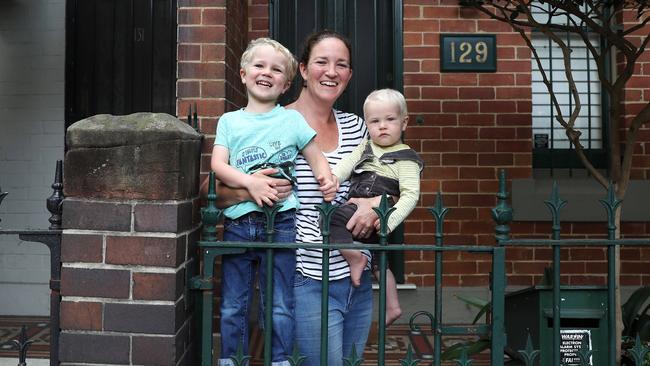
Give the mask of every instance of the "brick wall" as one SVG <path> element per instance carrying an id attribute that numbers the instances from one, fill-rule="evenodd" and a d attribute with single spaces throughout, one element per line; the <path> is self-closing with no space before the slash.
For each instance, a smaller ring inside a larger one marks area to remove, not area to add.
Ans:
<path id="1" fill-rule="evenodd" d="M 434 243 L 434 222 L 426 208 L 433 207 L 437 191 L 443 192 L 445 206 L 450 208 L 444 229 L 446 244 L 494 245 L 495 240 L 491 209 L 496 204 L 497 170 L 505 168 L 509 179 L 528 178 L 532 177 L 531 110 L 531 54 L 520 36 L 505 25 L 488 19 L 474 10 L 458 7 L 458 0 L 404 0 L 403 12 L 404 90 L 408 103 L 412 122 L 406 134 L 407 142 L 421 153 L 427 164 L 422 181 L 422 198 L 419 205 L 406 222 L 406 242 L 413 244 Z M 476 33 L 496 34 L 498 67 L 496 73 L 440 73 L 439 46 L 440 33 Z M 563 265 L 563 281 L 571 284 L 604 283 L 606 270 L 606 257 L 603 249 L 570 248 L 562 251 Z M 444 284 L 452 286 L 483 286 L 487 284 L 491 262 L 489 256 L 463 253 L 445 253 Z M 534 249 L 508 249 L 506 270 L 511 285 L 530 285 L 540 282 L 544 267 L 550 266 L 551 250 L 546 248 Z M 649 249 L 629 248 L 622 250 L 623 263 L 621 280 L 624 285 L 650 284 L 650 276 L 642 263 L 650 258 Z M 428 287 L 434 283 L 433 253 L 406 253 L 406 281 Z M 646 52 L 626 96 L 626 110 L 628 114 L 650 97 L 646 87 L 650 73 L 650 52 Z M 249 0 L 249 38 L 268 35 L 268 0 Z M 563 237 L 604 238 L 606 231 L 605 223 L 567 223 L 563 224 Z M 516 222 L 511 226 L 513 237 L 549 237 L 550 224 L 546 222 Z M 641 133 L 643 141 L 637 148 L 634 177 L 647 180 L 650 133 L 646 129 Z M 634 237 L 650 235 L 650 224 L 632 222 L 623 224 L 623 236 Z"/>

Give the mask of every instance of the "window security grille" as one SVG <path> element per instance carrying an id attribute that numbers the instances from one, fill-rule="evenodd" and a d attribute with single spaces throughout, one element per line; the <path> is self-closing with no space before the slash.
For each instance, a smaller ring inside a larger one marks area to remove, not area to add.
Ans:
<path id="1" fill-rule="evenodd" d="M 597 168 L 604 168 L 606 164 L 604 135 L 605 117 L 603 110 L 603 92 L 598 76 L 597 65 L 581 37 L 577 35 L 567 33 L 563 35 L 558 34 L 571 50 L 570 66 L 579 96 L 581 109 L 574 127 L 582 132 L 580 140 L 587 156 Z M 532 114 L 533 152 L 533 168 L 539 169 L 582 168 L 572 143 L 568 140 L 564 129 L 556 119 L 557 112 L 543 79 L 536 60 L 532 57 Z M 554 94 L 558 101 L 562 115 L 566 121 L 576 106 L 576 100 L 569 90 L 569 85 L 566 77 L 563 56 L 561 47 L 541 32 L 534 31 L 530 39 L 538 54 L 547 78 L 551 82 Z M 538 6 L 533 12 L 537 22 L 546 23 L 549 15 Z M 599 52 L 601 43 L 599 36 L 593 33 L 590 37 L 590 42 Z M 552 19 L 552 23 L 569 22 L 566 16 L 557 16 Z"/>

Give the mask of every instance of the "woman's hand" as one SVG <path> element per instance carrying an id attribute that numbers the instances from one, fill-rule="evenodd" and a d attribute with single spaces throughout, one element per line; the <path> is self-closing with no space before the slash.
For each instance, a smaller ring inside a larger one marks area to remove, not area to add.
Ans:
<path id="1" fill-rule="evenodd" d="M 352 198 L 347 202 L 357 204 L 357 210 L 347 223 L 346 227 L 352 234 L 353 238 L 368 238 L 379 224 L 378 216 L 372 208 L 374 207 L 378 207 L 381 199 L 381 196 L 370 198 Z"/>

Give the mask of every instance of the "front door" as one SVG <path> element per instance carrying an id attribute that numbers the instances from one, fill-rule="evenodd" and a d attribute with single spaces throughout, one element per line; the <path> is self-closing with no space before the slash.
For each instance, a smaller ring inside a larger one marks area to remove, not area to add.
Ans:
<path id="1" fill-rule="evenodd" d="M 146 111 L 151 112 L 162 112 L 175 115 L 176 53 L 176 0 L 68 0 L 66 8 L 66 76 L 65 117 L 66 127 L 79 120 L 97 114 L 105 113 L 120 115 Z"/>

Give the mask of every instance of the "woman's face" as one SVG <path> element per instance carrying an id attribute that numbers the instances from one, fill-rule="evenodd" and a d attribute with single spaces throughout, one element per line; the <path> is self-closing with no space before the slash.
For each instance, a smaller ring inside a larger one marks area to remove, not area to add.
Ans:
<path id="1" fill-rule="evenodd" d="M 305 81 L 305 85 L 308 91 L 318 98 L 326 100 L 329 103 L 333 104 L 346 88 L 352 74 L 352 70 L 350 67 L 350 56 L 347 48 L 342 41 L 331 36 L 320 41 L 313 46 L 307 65 L 300 63 L 300 69 L 301 75 Z"/>

